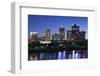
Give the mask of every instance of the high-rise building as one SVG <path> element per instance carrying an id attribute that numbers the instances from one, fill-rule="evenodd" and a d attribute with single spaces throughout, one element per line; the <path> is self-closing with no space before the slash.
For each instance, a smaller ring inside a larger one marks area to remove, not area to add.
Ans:
<path id="1" fill-rule="evenodd" d="M 52 40 L 59 40 L 59 34 L 53 34 L 52 36 Z"/>
<path id="2" fill-rule="evenodd" d="M 65 40 L 65 29 L 63 25 L 61 25 L 61 27 L 59 29 L 59 36 L 60 40 Z"/>
<path id="3" fill-rule="evenodd" d="M 75 23 L 72 27 L 72 40 L 79 40 L 80 33 L 79 26 L 76 24 Z"/>
<path id="4" fill-rule="evenodd" d="M 87 32 L 83 31 L 80 31 L 80 40 L 85 40 L 85 33 Z"/>
<path id="5" fill-rule="evenodd" d="M 51 41 L 51 30 L 49 29 L 47 29 L 45 33 L 46 41 Z"/>
<path id="6" fill-rule="evenodd" d="M 66 36 L 67 40 L 72 40 L 72 32 L 73 31 L 70 30 L 66 31 L 67 36 L 66 34 L 67 38 Z"/>
<path id="7" fill-rule="evenodd" d="M 74 24 L 72 27 L 72 31 L 77 32 L 79 32 L 79 28 L 80 29 L 78 25 L 79 24 Z"/>
<path id="8" fill-rule="evenodd" d="M 30 40 L 32 41 L 36 41 L 38 38 L 38 32 L 30 32 Z"/>

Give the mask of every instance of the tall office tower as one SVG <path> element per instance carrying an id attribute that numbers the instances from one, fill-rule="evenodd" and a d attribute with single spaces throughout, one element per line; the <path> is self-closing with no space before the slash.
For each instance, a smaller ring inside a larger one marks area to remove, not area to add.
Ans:
<path id="1" fill-rule="evenodd" d="M 49 29 L 47 29 L 45 33 L 46 41 L 51 41 L 51 30 Z"/>
<path id="2" fill-rule="evenodd" d="M 80 40 L 85 40 L 85 36 L 86 32 L 84 31 L 80 31 Z"/>
<path id="3" fill-rule="evenodd" d="M 72 31 L 79 32 L 79 28 L 80 29 L 78 25 L 79 24 L 74 24 L 72 27 Z"/>
<path id="4" fill-rule="evenodd" d="M 30 40 L 32 41 L 36 41 L 38 38 L 38 32 L 30 32 Z"/>
<path id="5" fill-rule="evenodd" d="M 59 36 L 60 40 L 65 40 L 65 29 L 63 25 L 61 25 L 61 27 L 59 29 Z"/>
<path id="6" fill-rule="evenodd" d="M 72 32 L 73 31 L 70 30 L 66 31 L 67 36 L 66 34 L 67 38 L 66 36 L 67 40 L 71 40 L 72 38 Z"/>
<path id="7" fill-rule="evenodd" d="M 59 34 L 53 34 L 52 36 L 52 40 L 59 40 Z"/>
<path id="8" fill-rule="evenodd" d="M 76 24 L 75 23 L 72 27 L 72 40 L 78 40 L 80 35 L 80 33 L 79 26 Z"/>

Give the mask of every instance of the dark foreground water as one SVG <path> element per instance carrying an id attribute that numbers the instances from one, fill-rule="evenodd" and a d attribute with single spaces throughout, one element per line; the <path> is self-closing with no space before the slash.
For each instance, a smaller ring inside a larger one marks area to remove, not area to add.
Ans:
<path id="1" fill-rule="evenodd" d="M 34 60 L 52 60 L 61 59 L 59 60 L 66 59 L 81 59 L 88 58 L 88 54 L 87 50 L 74 50 L 70 51 L 62 50 L 64 51 L 54 52 L 45 52 L 37 53 L 33 53 L 29 55 L 28 54 L 28 59 L 29 61 Z"/>

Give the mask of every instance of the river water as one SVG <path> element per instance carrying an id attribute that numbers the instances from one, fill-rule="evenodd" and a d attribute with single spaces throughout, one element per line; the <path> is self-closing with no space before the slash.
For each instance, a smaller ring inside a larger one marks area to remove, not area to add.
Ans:
<path id="1" fill-rule="evenodd" d="M 54 52 L 44 52 L 38 53 L 34 53 L 30 55 L 29 56 L 28 60 L 54 60 L 59 59 L 57 60 L 68 59 L 81 59 L 88 58 L 88 51 L 86 50 L 74 50 L 70 51 L 62 50 L 64 51 Z"/>

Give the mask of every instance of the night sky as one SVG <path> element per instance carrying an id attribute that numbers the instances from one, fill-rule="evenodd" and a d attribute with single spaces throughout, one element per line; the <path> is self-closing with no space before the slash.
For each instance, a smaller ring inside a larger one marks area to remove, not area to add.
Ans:
<path id="1" fill-rule="evenodd" d="M 88 28 L 88 17 L 83 17 L 69 16 L 54 16 L 40 15 L 28 15 L 28 33 L 33 32 L 38 32 L 39 37 L 45 36 L 44 35 L 46 29 L 51 29 L 51 32 L 54 33 L 59 33 L 59 29 L 61 26 L 62 24 L 64 26 L 65 30 L 70 30 L 72 25 L 74 24 L 78 24 L 80 26 L 80 30 L 83 30 L 84 31 L 85 29 L 86 33 L 87 34 Z M 87 35 L 86 34 L 86 36 L 87 39 Z"/>

